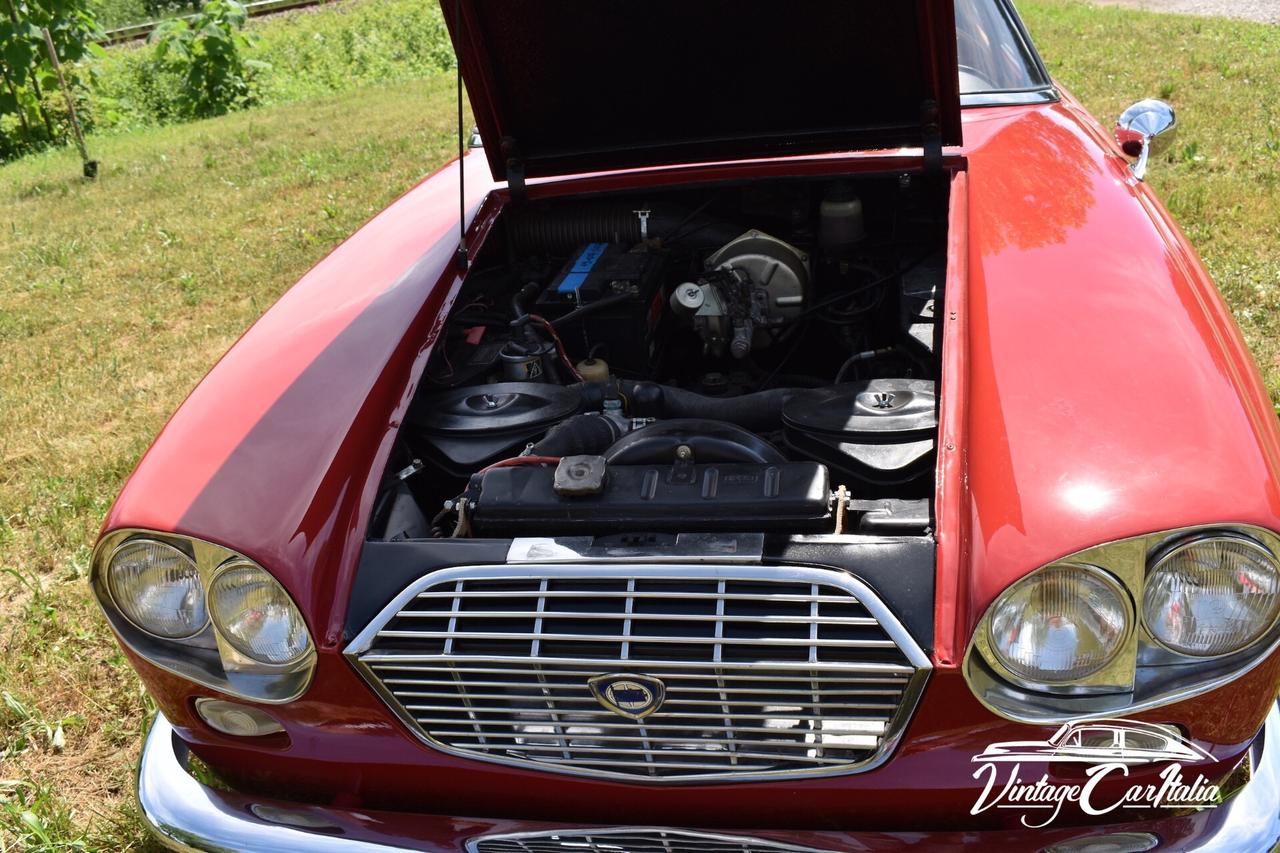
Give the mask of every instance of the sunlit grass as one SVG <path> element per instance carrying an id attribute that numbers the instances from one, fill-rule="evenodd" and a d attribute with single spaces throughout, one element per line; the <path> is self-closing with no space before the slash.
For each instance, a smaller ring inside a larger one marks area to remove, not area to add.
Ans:
<path id="1" fill-rule="evenodd" d="M 1052 73 L 1108 127 L 1128 104 L 1147 96 L 1169 99 L 1177 109 L 1180 135 L 1163 162 L 1153 163 L 1147 177 L 1200 253 L 1228 302 L 1261 368 L 1273 399 L 1280 401 L 1280 183 L 1280 26 L 1177 15 L 1160 15 L 1114 7 L 1094 7 L 1081 2 L 1027 0 L 1017 3 Z"/>
<path id="2" fill-rule="evenodd" d="M 330 248 L 449 155 L 453 138 L 451 79 L 436 78 L 99 141 L 102 175 L 96 183 L 82 181 L 74 154 L 60 151 L 0 168 L 0 625 L 0 850 L 125 850 L 144 841 L 130 798 L 132 769 L 149 703 L 87 594 L 88 552 L 114 493 L 169 413 L 244 328 Z"/>
<path id="3" fill-rule="evenodd" d="M 83 182 L 73 152 L 57 152 L 0 168 L 0 633 L 0 850 L 130 851 L 147 843 L 130 801 L 131 774 L 149 704 L 90 600 L 85 582 L 89 549 L 113 494 L 166 417 L 236 336 L 330 247 L 450 154 L 452 124 L 450 79 L 431 78 L 186 125 L 93 140 L 104 173 L 98 183 Z M 1168 162 L 1155 163 L 1149 177 L 1204 255 L 1262 364 L 1272 394 L 1279 396 L 1277 284 L 1280 263 L 1280 196 L 1276 191 L 1280 143 L 1280 27 L 1193 19 L 1042 0 L 1020 4 L 1052 70 L 1106 123 L 1133 99 L 1162 94 L 1178 106 L 1183 133 Z"/>

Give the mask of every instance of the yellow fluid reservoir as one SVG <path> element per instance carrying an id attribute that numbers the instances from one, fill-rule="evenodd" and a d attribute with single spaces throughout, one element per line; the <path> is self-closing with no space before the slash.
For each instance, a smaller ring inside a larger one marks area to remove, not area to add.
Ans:
<path id="1" fill-rule="evenodd" d="M 584 381 L 592 382 L 595 381 L 606 381 L 609 377 L 609 368 L 607 362 L 602 359 L 592 358 L 588 358 L 577 363 L 576 368 Z"/>

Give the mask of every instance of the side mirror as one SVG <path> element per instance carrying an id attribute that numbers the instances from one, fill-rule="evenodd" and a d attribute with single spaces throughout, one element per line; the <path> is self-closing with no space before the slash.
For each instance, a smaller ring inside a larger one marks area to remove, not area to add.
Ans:
<path id="1" fill-rule="evenodd" d="M 1150 157 L 1165 152 L 1176 137 L 1177 122 L 1173 106 L 1165 101 L 1157 99 L 1144 99 L 1134 104 L 1123 112 L 1116 124 L 1115 137 L 1125 154 L 1137 160 L 1130 168 L 1138 180 L 1144 179 Z"/>

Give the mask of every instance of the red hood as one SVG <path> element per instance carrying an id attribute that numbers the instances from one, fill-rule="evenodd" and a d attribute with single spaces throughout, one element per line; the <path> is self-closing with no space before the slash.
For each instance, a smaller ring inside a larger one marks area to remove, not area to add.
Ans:
<path id="1" fill-rule="evenodd" d="M 961 651 L 973 620 L 1007 583 L 1049 561 L 1108 540 L 1179 525 L 1236 520 L 1280 529 L 1280 440 L 1267 396 L 1229 314 L 1209 279 L 1143 187 L 1133 188 L 1123 161 L 1072 106 L 1066 104 L 1029 108 L 995 108 L 967 113 L 969 275 L 967 298 L 947 306 L 968 316 L 964 452 L 968 491 L 961 509 L 971 533 L 965 560 L 939 566 L 939 602 L 959 599 L 955 624 L 939 625 L 939 656 L 943 658 L 949 632 Z M 253 327 L 209 374 L 165 428 L 124 489 L 105 524 L 183 532 L 233 547 L 272 570 L 301 604 L 322 647 L 339 643 L 345 605 L 378 477 L 455 282 L 449 263 L 456 245 L 456 166 L 407 194 L 319 264 Z M 840 169 L 840 158 L 700 169 L 703 178 L 748 172 Z M 473 207 L 488 190 L 481 158 L 471 157 L 467 182 Z M 636 175 L 583 178 L 575 188 L 618 188 Z M 477 227 L 484 228 L 497 203 L 481 208 Z M 956 519 L 943 518 L 943 536 Z"/>
<path id="2" fill-rule="evenodd" d="M 809 0 L 799 3 L 729 0 L 652 0 L 630 3 L 603 3 L 596 0 L 442 0 L 493 174 L 501 179 L 713 160 L 875 148 L 922 147 L 928 137 L 938 145 L 960 143 L 960 120 L 953 0 Z"/>
<path id="3" fill-rule="evenodd" d="M 967 409 L 968 566 L 939 580 L 939 596 L 956 589 L 961 610 L 955 625 L 955 654 L 961 654 L 975 620 L 1002 589 L 1029 571 L 1079 550 L 1116 539 L 1195 524 L 1239 522 L 1280 529 L 1280 438 L 1272 405 L 1233 318 L 1197 257 L 1145 183 L 1135 182 L 1125 159 L 1086 112 L 1068 98 L 1061 104 L 1021 111 L 1014 121 L 1005 109 L 978 110 L 966 116 L 969 198 Z"/>

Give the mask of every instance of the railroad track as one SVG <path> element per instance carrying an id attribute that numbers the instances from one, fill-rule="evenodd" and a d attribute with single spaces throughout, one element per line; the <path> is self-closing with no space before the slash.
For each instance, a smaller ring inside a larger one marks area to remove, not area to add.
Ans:
<path id="1" fill-rule="evenodd" d="M 147 38 L 162 21 L 150 21 L 107 31 L 99 43 L 105 45 L 114 45 Z M 298 8 L 332 2 L 332 0 L 258 0 L 245 4 L 248 15 L 252 17 Z"/>

